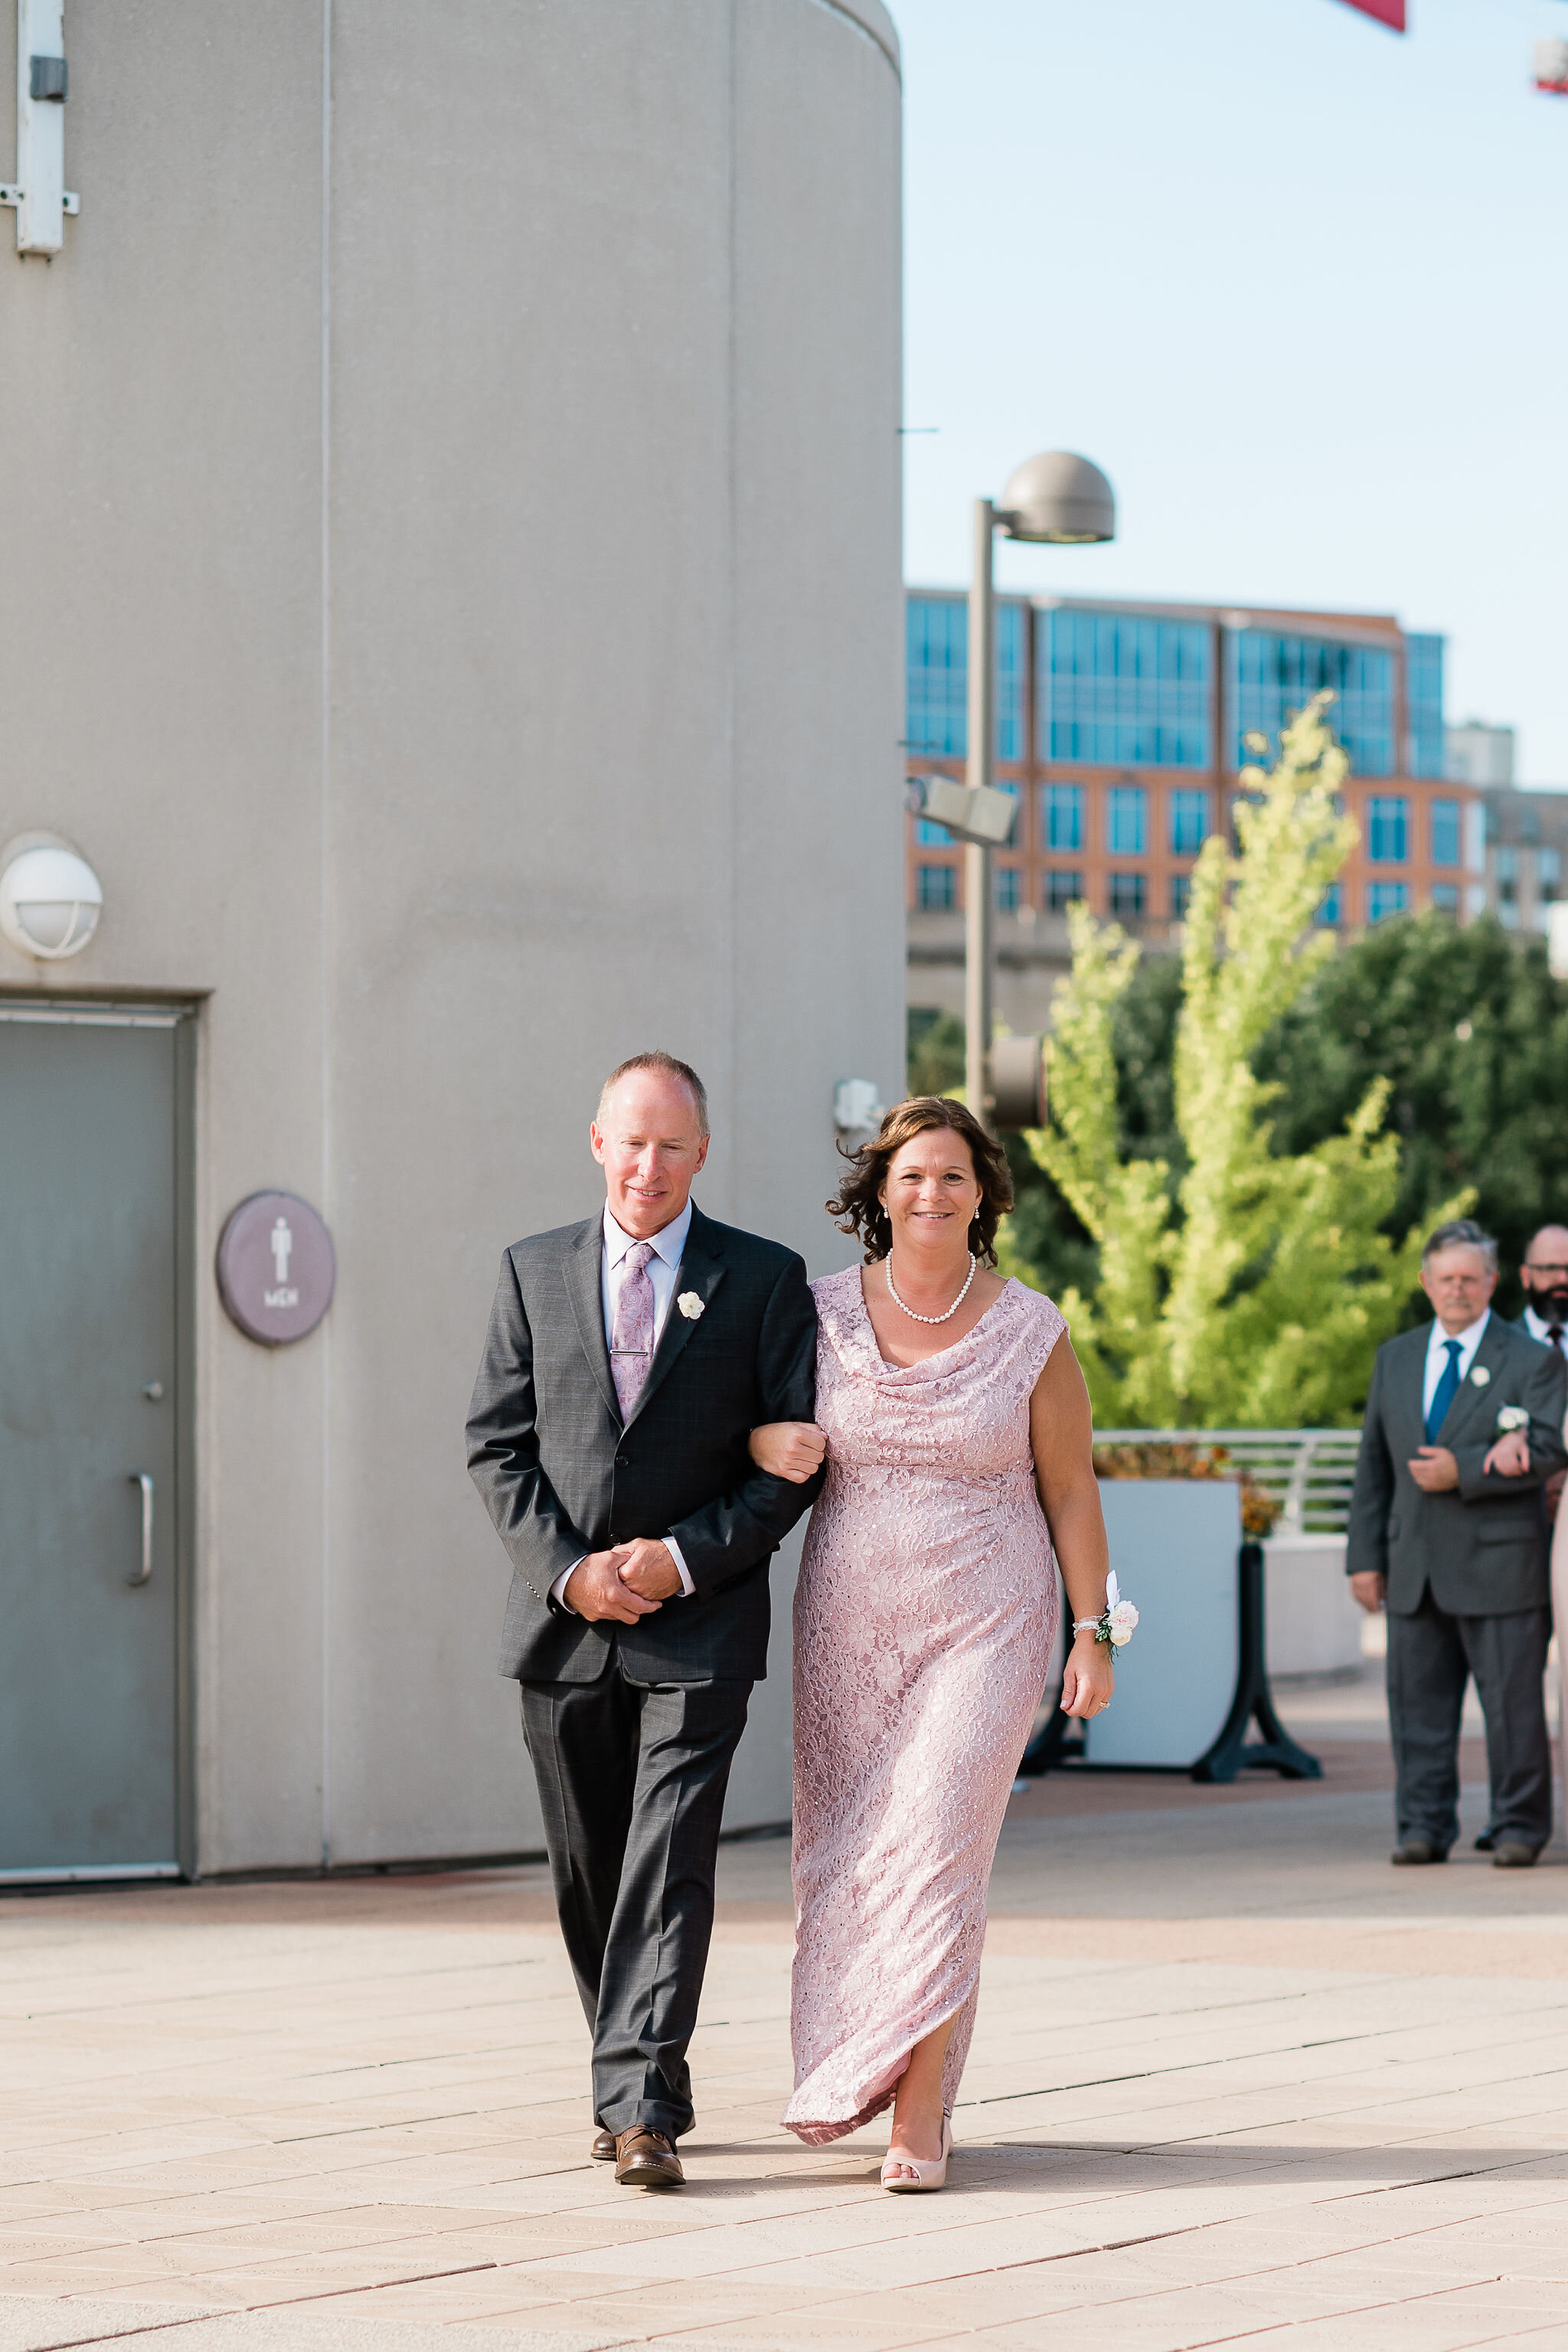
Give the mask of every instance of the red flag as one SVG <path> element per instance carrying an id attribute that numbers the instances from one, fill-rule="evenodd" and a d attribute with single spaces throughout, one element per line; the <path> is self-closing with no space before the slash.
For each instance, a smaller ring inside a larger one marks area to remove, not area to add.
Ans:
<path id="1" fill-rule="evenodd" d="M 1406 30 L 1406 0 L 1346 0 L 1346 4 L 1380 22 L 1396 32 L 1403 33 Z"/>

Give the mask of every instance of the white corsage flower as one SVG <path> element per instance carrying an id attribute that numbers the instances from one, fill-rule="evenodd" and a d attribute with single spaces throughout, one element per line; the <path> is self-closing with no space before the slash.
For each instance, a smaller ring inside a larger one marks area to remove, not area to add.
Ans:
<path id="1" fill-rule="evenodd" d="M 1499 1409 L 1496 1418 L 1496 1427 L 1500 1433 L 1528 1428 L 1531 1417 L 1528 1409 L 1520 1406 L 1505 1405 Z"/>
<path id="2" fill-rule="evenodd" d="M 705 1311 L 705 1301 L 694 1291 L 688 1291 L 678 1296 L 677 1305 L 682 1316 L 692 1322 L 699 1319 Z"/>
<path id="3" fill-rule="evenodd" d="M 1121 1598 L 1117 1576 L 1113 1570 L 1107 1577 L 1105 1610 L 1098 1620 L 1077 1621 L 1074 1631 L 1092 1626 L 1097 1643 L 1117 1649 L 1126 1646 L 1139 1621 L 1139 1612 L 1134 1604 Z"/>
<path id="4" fill-rule="evenodd" d="M 1130 1601 L 1120 1601 L 1109 1612 L 1110 1639 L 1112 1645 L 1119 1648 L 1127 1644 L 1139 1621 L 1139 1613 L 1136 1606 Z"/>
<path id="5" fill-rule="evenodd" d="M 1470 1381 L 1479 1388 L 1483 1388 L 1490 1383 L 1491 1375 L 1489 1368 L 1483 1365 L 1477 1365 L 1472 1370 L 1469 1376 Z"/>

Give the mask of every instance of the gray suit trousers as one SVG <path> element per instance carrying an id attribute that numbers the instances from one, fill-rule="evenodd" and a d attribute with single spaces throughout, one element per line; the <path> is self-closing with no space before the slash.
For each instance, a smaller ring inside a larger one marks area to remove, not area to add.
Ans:
<path id="1" fill-rule="evenodd" d="M 617 2135 L 641 2124 L 677 2137 L 694 2121 L 686 2052 L 695 2025 L 712 1926 L 717 1846 L 731 1763 L 745 1723 L 750 1681 L 644 1685 L 627 1680 L 616 1655 L 595 1682 L 521 1683 L 521 1724 L 535 1769 L 557 1910 L 593 2042 L 592 2076 L 595 2122 Z"/>
<path id="2" fill-rule="evenodd" d="M 1399 1839 L 1424 1838 L 1446 1853 L 1458 1836 L 1458 1744 L 1465 1685 L 1473 1674 L 1484 1717 L 1491 1793 L 1490 1825 L 1495 1840 L 1521 1843 L 1537 1851 L 1550 1839 L 1552 1815 L 1552 1761 L 1542 1682 L 1551 1633 L 1551 1613 L 1545 1607 L 1494 1615 L 1453 1615 L 1438 1607 L 1428 1589 L 1415 1612 L 1387 1616 L 1387 1690 L 1396 1774 L 1396 1816 Z"/>

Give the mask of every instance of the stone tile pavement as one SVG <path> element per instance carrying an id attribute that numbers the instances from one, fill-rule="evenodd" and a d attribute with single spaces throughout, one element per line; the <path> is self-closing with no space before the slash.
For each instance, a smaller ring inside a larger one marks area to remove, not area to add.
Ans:
<path id="1" fill-rule="evenodd" d="M 778 1840 L 727 1847 L 713 1962 L 693 2061 L 700 2108 L 683 2192 L 624 2191 L 586 2158 L 585 2039 L 540 1871 L 527 1869 L 21 1896 L 0 1902 L 0 2352 L 112 2342 L 133 2352 L 566 2352 L 626 2345 L 893 2352 L 893 2347 L 1087 2344 L 1100 2352 L 1257 2346 L 1305 2352 L 1456 2352 L 1472 2346 L 1568 2347 L 1568 1853 L 1556 1844 L 1533 1874 L 1500 1874 L 1466 1848 L 1443 1871 L 1391 1872 L 1386 1765 L 1362 1691 L 1297 1695 L 1295 1726 L 1326 1759 L 1323 1784 L 1208 1791 L 1157 1776 L 1056 1777 L 1016 1800 L 995 1874 L 981 2014 L 945 2195 L 895 2200 L 875 2186 L 881 2133 L 809 2152 L 777 2128 L 787 2082 L 788 1849 Z M 1484 1817 L 1484 1788 L 1467 1789 L 1468 1832 Z"/>

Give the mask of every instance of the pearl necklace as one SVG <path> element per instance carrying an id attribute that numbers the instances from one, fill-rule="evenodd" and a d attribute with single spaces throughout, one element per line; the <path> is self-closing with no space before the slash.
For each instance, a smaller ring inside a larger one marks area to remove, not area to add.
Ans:
<path id="1" fill-rule="evenodd" d="M 897 1292 L 891 1272 L 891 1252 L 884 1262 L 887 1287 L 895 1303 L 908 1317 L 925 1325 L 941 1325 L 951 1319 L 965 1298 L 978 1267 L 978 1261 L 972 1253 L 969 1256 L 969 1272 L 964 1283 L 953 1303 L 943 1314 L 936 1316 L 921 1315 L 907 1307 Z"/>

